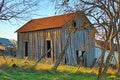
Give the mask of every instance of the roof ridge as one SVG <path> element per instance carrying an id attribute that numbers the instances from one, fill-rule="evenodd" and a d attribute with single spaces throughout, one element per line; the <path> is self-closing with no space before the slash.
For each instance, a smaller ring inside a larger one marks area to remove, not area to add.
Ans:
<path id="1" fill-rule="evenodd" d="M 53 16 L 46 17 L 34 19 L 32 19 L 21 27 L 22 28 L 20 28 L 15 32 L 27 32 L 41 30 L 45 29 L 60 28 L 64 26 L 64 24 L 65 24 L 70 20 L 75 17 L 75 14 L 78 13 L 82 13 L 82 11 L 79 11 L 71 13 L 57 15 Z"/>
<path id="2" fill-rule="evenodd" d="M 57 17 L 62 16 L 73 14 L 78 13 L 84 13 L 84 11 L 76 11 L 76 12 L 64 13 L 56 15 L 48 16 L 40 18 L 32 19 L 30 20 L 35 20 L 47 18 Z"/>
<path id="3" fill-rule="evenodd" d="M 29 21 L 33 20 L 37 20 L 41 19 L 50 18 L 62 16 L 73 14 L 76 14 L 74 13 L 68 13 L 66 14 L 62 14 L 50 16 L 43 17 L 41 18 L 32 19 Z"/>

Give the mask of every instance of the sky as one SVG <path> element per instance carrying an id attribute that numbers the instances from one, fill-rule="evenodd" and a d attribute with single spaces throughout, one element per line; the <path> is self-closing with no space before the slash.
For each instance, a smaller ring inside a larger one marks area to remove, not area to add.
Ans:
<path id="1" fill-rule="evenodd" d="M 13 39 L 17 40 L 17 33 L 14 32 L 21 27 L 23 25 L 29 21 L 30 20 L 16 21 L 11 20 L 11 22 L 5 21 L 0 21 L 0 37 L 9 39 Z M 40 12 L 39 10 L 37 14 L 39 14 L 39 16 L 33 16 L 32 19 L 43 18 L 43 17 L 54 16 L 55 14 L 55 10 L 53 4 L 54 3 L 51 3 L 47 0 L 45 0 L 45 1 L 41 3 L 41 7 L 38 8 L 40 8 Z"/>

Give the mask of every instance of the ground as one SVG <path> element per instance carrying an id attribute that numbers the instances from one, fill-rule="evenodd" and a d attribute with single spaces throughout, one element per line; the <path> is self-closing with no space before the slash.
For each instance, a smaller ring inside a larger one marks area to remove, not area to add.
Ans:
<path id="1" fill-rule="evenodd" d="M 86 68 L 84 67 L 80 67 L 80 68 L 77 72 L 78 67 L 71 66 L 65 65 L 61 65 L 59 66 L 57 71 L 56 72 L 52 72 L 51 69 L 51 67 L 55 64 L 46 62 L 43 61 L 38 64 L 34 69 L 33 65 L 35 64 L 35 60 L 29 61 L 25 59 L 20 59 L 7 56 L 6 58 L 7 62 L 4 60 L 2 56 L 0 56 L 0 80 L 95 80 L 97 76 L 97 69 L 93 68 L 95 69 Z M 114 70 L 109 70 L 104 80 L 120 80 L 120 77 L 119 76 L 115 76 L 116 71 Z M 14 62 L 17 65 L 13 66 Z"/>

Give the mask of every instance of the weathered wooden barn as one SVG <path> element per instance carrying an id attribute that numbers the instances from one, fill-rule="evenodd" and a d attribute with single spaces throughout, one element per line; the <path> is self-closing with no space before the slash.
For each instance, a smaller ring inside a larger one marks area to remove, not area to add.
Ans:
<path id="1" fill-rule="evenodd" d="M 35 59 L 37 60 L 50 49 L 52 50 L 46 55 L 47 56 L 43 59 L 48 60 L 55 62 L 57 58 L 57 57 L 61 52 L 66 42 L 66 38 L 71 30 L 75 28 L 76 30 L 71 36 L 69 40 L 69 43 L 66 53 L 62 62 L 66 64 L 73 65 L 78 65 L 80 58 L 80 56 L 84 56 L 84 65 L 88 66 L 92 66 L 94 62 L 94 58 L 95 51 L 93 45 L 94 47 L 94 37 L 90 38 L 90 36 L 89 36 L 92 29 L 92 26 L 90 26 L 90 22 L 83 12 L 79 11 L 79 12 L 72 13 L 61 15 L 49 17 L 37 19 L 34 19 L 28 22 L 16 31 L 18 35 L 18 52 L 17 56 L 21 58 L 26 57 L 27 57 L 30 59 Z"/>

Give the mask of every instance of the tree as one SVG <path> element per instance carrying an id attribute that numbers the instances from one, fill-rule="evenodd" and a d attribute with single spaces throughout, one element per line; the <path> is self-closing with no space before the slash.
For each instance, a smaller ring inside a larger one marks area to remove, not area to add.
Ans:
<path id="1" fill-rule="evenodd" d="M 97 37 L 98 39 L 99 38 L 103 40 L 104 40 L 104 44 L 102 49 L 102 53 L 100 59 L 100 64 L 98 74 L 97 80 L 101 80 L 103 78 L 107 71 L 109 67 L 109 65 L 114 55 L 115 47 L 115 43 L 116 41 L 118 48 L 117 46 L 117 50 L 119 57 L 119 66 L 118 73 L 120 73 L 120 38 L 118 34 L 120 33 L 120 1 L 118 0 L 90 0 L 92 1 L 86 0 L 64 0 L 60 1 L 56 0 L 57 4 L 56 5 L 56 11 L 59 12 L 65 13 L 78 11 L 80 10 L 84 11 L 87 17 L 91 19 L 90 20 L 92 24 L 98 31 L 100 36 L 98 37 L 98 34 Z M 105 53 L 108 47 L 109 49 L 109 53 L 106 59 L 105 64 L 104 66 L 104 59 Z"/>
<path id="2" fill-rule="evenodd" d="M 20 19 L 21 20 L 22 19 L 23 20 L 27 18 L 30 18 L 31 15 L 35 15 L 37 13 L 34 13 L 38 10 L 36 9 L 40 9 L 37 7 L 40 7 L 39 3 L 41 2 L 37 0 L 1 0 L 0 3 L 0 20 L 7 20 L 16 19 Z"/>
<path id="3" fill-rule="evenodd" d="M 35 15 L 37 13 L 34 13 L 38 10 L 36 9 L 40 9 L 37 7 L 40 7 L 40 1 L 36 0 L 0 0 L 0 21 L 4 21 L 2 20 L 7 21 L 9 21 L 13 19 L 18 20 L 25 20 L 29 18 L 30 18 L 31 15 Z"/>
<path id="4" fill-rule="evenodd" d="M 67 49 L 69 44 L 69 40 L 75 29 L 71 31 L 70 31 L 68 35 L 67 36 L 65 44 L 61 52 L 57 58 L 57 59 L 54 66 L 52 67 L 52 71 L 56 71 L 59 65 L 63 58 L 65 54 L 65 52 Z"/>
<path id="5" fill-rule="evenodd" d="M 18 50 L 17 41 L 13 39 L 11 39 L 12 45 L 14 47 L 10 48 L 12 49 L 12 53 L 11 54 L 12 56 L 16 56 L 17 48 Z"/>
<path id="6" fill-rule="evenodd" d="M 40 0 L 0 0 L 0 21 L 4 21 L 17 20 L 25 20 L 31 18 L 31 15 L 39 15 L 35 13 L 37 12 L 36 11 L 41 8 L 37 8 L 40 7 Z M 16 43 L 13 39 L 13 43 L 15 43 L 14 47 L 15 51 L 17 47 L 16 48 Z M 5 61 L 7 62 L 7 60 L 4 54 L 2 55 Z"/>

